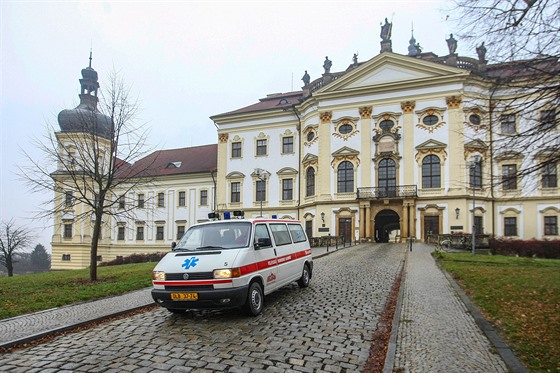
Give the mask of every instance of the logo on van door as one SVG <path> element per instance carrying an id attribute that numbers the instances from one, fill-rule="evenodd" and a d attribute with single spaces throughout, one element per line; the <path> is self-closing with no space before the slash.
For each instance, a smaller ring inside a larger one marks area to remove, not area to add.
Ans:
<path id="1" fill-rule="evenodd" d="M 183 267 L 187 270 L 191 268 L 196 266 L 199 259 L 195 257 L 190 257 L 192 258 L 187 258 L 182 265 L 182 267 Z"/>

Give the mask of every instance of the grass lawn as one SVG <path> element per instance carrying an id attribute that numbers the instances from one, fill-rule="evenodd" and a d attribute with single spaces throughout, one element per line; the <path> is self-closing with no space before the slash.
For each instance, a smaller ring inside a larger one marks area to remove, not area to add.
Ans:
<path id="1" fill-rule="evenodd" d="M 514 350 L 518 358 L 533 372 L 560 372 L 560 260 L 481 255 L 473 256 L 466 253 L 443 253 L 439 262 L 460 284 L 473 301 L 482 311 L 487 319 L 493 323 Z"/>
<path id="2" fill-rule="evenodd" d="M 151 271 L 156 266 L 155 262 L 142 263 L 103 267 L 98 267 L 98 281 L 94 283 L 89 282 L 89 269 L 51 272 L 0 278 L 0 320 L 24 314 L 84 301 L 106 297 L 144 288 L 151 286 Z"/>

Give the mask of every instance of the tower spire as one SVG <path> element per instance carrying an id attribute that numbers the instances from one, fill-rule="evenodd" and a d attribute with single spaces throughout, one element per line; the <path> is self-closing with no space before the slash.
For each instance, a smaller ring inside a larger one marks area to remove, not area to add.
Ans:
<path id="1" fill-rule="evenodd" d="M 90 47 L 89 63 L 89 68 L 91 68 L 92 58 L 92 47 Z"/>

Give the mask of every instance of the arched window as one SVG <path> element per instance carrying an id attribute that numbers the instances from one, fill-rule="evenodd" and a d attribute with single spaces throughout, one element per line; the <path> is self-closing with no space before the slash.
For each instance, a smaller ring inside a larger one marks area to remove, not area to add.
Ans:
<path id="1" fill-rule="evenodd" d="M 394 197 L 396 192 L 396 171 L 395 160 L 387 158 L 386 159 L 382 159 L 379 163 L 378 179 L 379 187 L 379 193 L 380 197 Z"/>
<path id="2" fill-rule="evenodd" d="M 340 163 L 338 167 L 337 178 L 337 193 L 351 192 L 355 191 L 354 190 L 354 168 L 352 163 L 348 161 L 345 161 Z"/>
<path id="3" fill-rule="evenodd" d="M 315 195 L 315 171 L 313 167 L 309 167 L 306 172 L 306 196 L 311 196 Z"/>
<path id="4" fill-rule="evenodd" d="M 422 164 L 422 188 L 441 188 L 441 168 L 440 161 L 438 157 L 434 155 L 428 155 L 423 159 Z"/>
<path id="5" fill-rule="evenodd" d="M 481 162 L 474 162 L 473 164 L 469 166 L 469 168 L 470 188 L 481 188 L 482 186 L 482 166 Z"/>

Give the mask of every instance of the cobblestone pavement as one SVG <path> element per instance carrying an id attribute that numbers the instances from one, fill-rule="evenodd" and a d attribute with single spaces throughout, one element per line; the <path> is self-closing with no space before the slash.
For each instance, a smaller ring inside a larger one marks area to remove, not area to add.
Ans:
<path id="1" fill-rule="evenodd" d="M 164 372 L 357 372 L 362 371 L 368 358 L 372 335 L 388 294 L 404 257 L 405 245 L 361 245 L 339 251 L 315 260 L 314 273 L 309 289 L 299 289 L 295 283 L 268 296 L 263 314 L 255 318 L 245 316 L 240 310 L 214 311 L 193 311 L 180 315 L 172 315 L 162 308 L 103 324 L 88 330 L 59 337 L 47 343 L 0 355 L 0 371 L 21 372 L 68 372 L 73 371 L 96 372 Z"/>
<path id="2" fill-rule="evenodd" d="M 424 372 L 468 373 L 475 372 L 508 372 L 504 363 L 488 340 L 476 324 L 473 318 L 429 253 L 434 247 L 423 244 L 415 244 L 407 260 L 406 272 L 403 297 L 394 363 L 393 372 L 405 373 Z"/>

